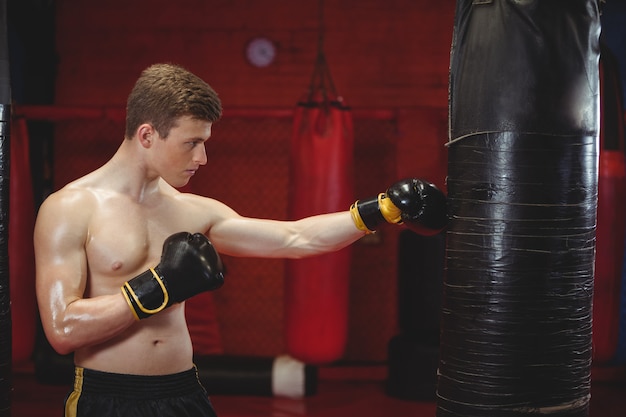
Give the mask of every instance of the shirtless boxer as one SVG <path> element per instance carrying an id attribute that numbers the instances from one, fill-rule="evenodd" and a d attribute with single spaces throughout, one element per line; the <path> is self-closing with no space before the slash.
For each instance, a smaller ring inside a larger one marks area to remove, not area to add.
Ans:
<path id="1" fill-rule="evenodd" d="M 445 221 L 445 196 L 431 184 L 417 180 L 407 180 L 394 184 L 385 194 L 355 203 L 350 210 L 292 221 L 263 220 L 243 217 L 224 204 L 211 198 L 178 192 L 206 161 L 205 143 L 211 136 L 212 124 L 221 117 L 221 103 L 213 89 L 199 78 L 176 65 L 158 64 L 145 69 L 128 97 L 125 137 L 115 155 L 100 168 L 69 184 L 46 199 L 39 210 L 34 236 L 37 276 L 37 298 L 44 331 L 53 348 L 60 354 L 74 353 L 76 372 L 74 387 L 65 402 L 66 416 L 178 416 L 215 416 L 205 391 L 199 383 L 193 362 L 192 346 L 184 315 L 184 300 L 200 292 L 219 288 L 223 281 L 222 266 L 217 252 L 235 256 L 278 258 L 298 258 L 337 250 L 350 244 L 385 222 L 400 223 L 433 230 L 443 228 Z"/>

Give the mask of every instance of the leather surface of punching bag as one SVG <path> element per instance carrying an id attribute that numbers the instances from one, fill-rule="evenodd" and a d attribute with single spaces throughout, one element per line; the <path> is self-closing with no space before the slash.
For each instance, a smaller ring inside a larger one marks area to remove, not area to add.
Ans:
<path id="1" fill-rule="evenodd" d="M 437 406 L 437 417 L 587 416 L 589 411 L 592 349 L 592 304 L 598 181 L 599 82 L 598 71 L 600 20 L 597 0 L 457 0 L 450 64 L 450 133 L 447 180 L 450 223 L 447 230 L 446 265 L 443 290 Z"/>
<path id="2" fill-rule="evenodd" d="M 10 151 L 10 166 L 9 237 L 8 248 L 10 260 L 9 265 L 12 318 L 12 355 L 13 363 L 20 363 L 29 360 L 33 352 L 36 332 L 36 316 L 34 251 L 32 239 L 35 219 L 34 200 L 30 167 L 29 139 L 26 121 L 22 119 L 15 119 L 12 124 L 12 133 Z"/>
<path id="3" fill-rule="evenodd" d="M 331 100 L 314 97 L 297 105 L 291 147 L 291 177 L 290 216 L 294 219 L 325 213 L 347 210 L 353 199 L 352 173 L 353 133 L 352 117 L 348 108 L 335 98 Z M 345 350 L 347 335 L 349 275 L 351 249 L 347 247 L 337 252 L 301 259 L 288 261 L 285 282 L 285 327 L 287 352 L 295 358 L 309 364 L 324 364 L 339 359 Z"/>

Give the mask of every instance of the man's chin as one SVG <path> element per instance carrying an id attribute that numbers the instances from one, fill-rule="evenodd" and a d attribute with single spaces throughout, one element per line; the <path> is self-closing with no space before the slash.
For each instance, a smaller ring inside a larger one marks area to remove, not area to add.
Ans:
<path id="1" fill-rule="evenodd" d="M 190 181 L 190 178 L 173 180 L 169 180 L 164 178 L 164 181 L 171 186 L 178 189 L 184 187 L 188 185 Z"/>

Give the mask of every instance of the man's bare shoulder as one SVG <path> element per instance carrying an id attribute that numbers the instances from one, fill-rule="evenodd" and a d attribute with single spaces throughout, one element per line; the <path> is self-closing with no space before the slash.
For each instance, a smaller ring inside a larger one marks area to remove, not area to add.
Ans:
<path id="1" fill-rule="evenodd" d="M 234 210 L 222 202 L 216 199 L 201 195 L 181 192 L 172 195 L 176 200 L 192 208 L 196 208 L 204 211 L 208 210 L 217 213 L 225 212 L 235 214 Z"/>
<path id="2" fill-rule="evenodd" d="M 64 224 L 68 223 L 73 224 L 79 224 L 87 219 L 93 211 L 97 203 L 97 199 L 92 189 L 80 181 L 76 181 L 67 185 L 55 192 L 49 195 L 43 202 L 38 210 L 37 223 L 52 224 L 56 224 L 60 227 Z"/>
<path id="3" fill-rule="evenodd" d="M 55 192 L 49 195 L 45 200 L 41 208 L 49 209 L 53 208 L 66 209 L 71 208 L 74 206 L 86 208 L 93 201 L 95 197 L 92 190 L 88 187 L 82 185 L 78 182 L 74 182 L 67 185 Z"/>

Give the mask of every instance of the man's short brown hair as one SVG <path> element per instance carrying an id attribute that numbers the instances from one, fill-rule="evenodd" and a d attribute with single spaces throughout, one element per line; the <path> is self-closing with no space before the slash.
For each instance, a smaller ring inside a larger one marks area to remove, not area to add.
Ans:
<path id="1" fill-rule="evenodd" d="M 142 72 L 128 97 L 126 111 L 126 125 L 125 138 L 131 139 L 140 125 L 144 123 L 150 123 L 157 131 L 161 137 L 166 137 L 178 118 L 182 116 L 189 116 L 196 119 L 214 122 L 220 119 L 222 112 L 221 101 L 213 88 L 200 78 L 178 65 L 163 63 L 150 66 Z"/>

